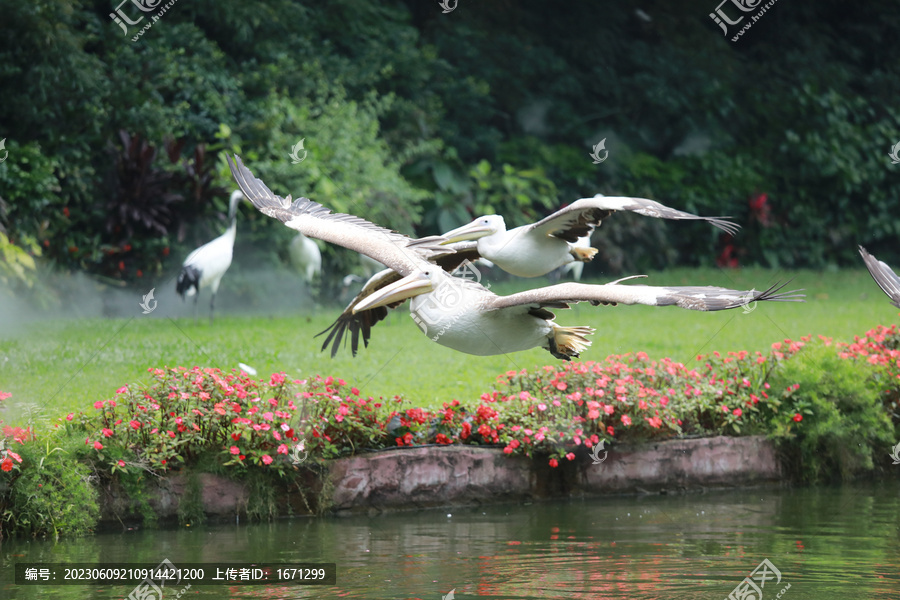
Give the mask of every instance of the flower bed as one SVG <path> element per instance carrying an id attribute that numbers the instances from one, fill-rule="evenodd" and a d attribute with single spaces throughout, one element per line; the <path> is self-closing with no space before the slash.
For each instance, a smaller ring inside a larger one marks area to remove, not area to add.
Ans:
<path id="1" fill-rule="evenodd" d="M 437 411 L 415 407 L 401 397 L 375 399 L 331 376 L 289 381 L 282 372 L 261 381 L 211 368 L 151 368 L 147 384 L 122 386 L 112 398 L 95 402 L 92 410 L 66 415 L 36 439 L 34 427 L 4 427 L 0 450 L 0 527 L 24 532 L 45 533 L 52 530 L 42 519 L 52 494 L 74 486 L 82 490 L 85 503 L 96 499 L 89 489 L 97 482 L 115 482 L 139 500 L 148 477 L 191 468 L 243 477 L 274 477 L 289 481 L 302 463 L 304 469 L 321 461 L 384 448 L 450 444 L 497 446 L 505 453 L 543 461 L 552 468 L 590 453 L 597 444 L 637 443 L 675 438 L 765 434 L 780 442 L 796 477 L 814 480 L 836 470 L 845 477 L 861 469 L 871 469 L 881 449 L 887 449 L 896 435 L 900 378 L 900 333 L 895 326 L 877 328 L 847 344 L 836 344 L 824 337 L 776 342 L 767 354 L 742 352 L 697 356 L 695 364 L 685 365 L 668 359 L 652 360 L 643 352 L 608 357 L 605 361 L 569 363 L 506 373 L 475 402 L 446 401 Z M 88 521 L 61 516 L 51 522 L 56 531 L 79 531 Z M 51 470 L 47 465 L 64 460 L 80 468 Z"/>

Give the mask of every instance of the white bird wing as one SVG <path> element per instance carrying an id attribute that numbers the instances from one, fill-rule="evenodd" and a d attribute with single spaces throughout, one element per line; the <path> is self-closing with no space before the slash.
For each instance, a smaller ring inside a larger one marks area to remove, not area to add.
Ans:
<path id="1" fill-rule="evenodd" d="M 668 207 L 658 202 L 648 199 L 597 195 L 592 198 L 579 199 L 568 206 L 531 225 L 528 231 L 543 235 L 557 237 L 569 242 L 575 242 L 578 238 L 590 234 L 593 228 L 600 225 L 601 221 L 617 211 L 628 211 L 651 217 L 678 220 L 704 220 L 732 235 L 736 233 L 739 226 L 727 220 L 730 217 L 703 217 Z"/>
<path id="2" fill-rule="evenodd" d="M 426 260 L 439 256 L 453 253 L 454 249 L 438 245 L 446 239 L 438 236 L 415 239 L 376 225 L 364 219 L 351 215 L 333 212 L 318 203 L 302 197 L 292 202 L 290 196 L 285 199 L 275 194 L 244 165 L 236 154 L 233 160 L 228 160 L 233 176 L 246 197 L 264 214 L 280 220 L 290 227 L 309 237 L 318 239 L 350 249 L 370 257 L 406 276 L 427 267 Z"/>
<path id="3" fill-rule="evenodd" d="M 642 285 L 622 285 L 617 282 L 611 284 L 593 285 L 574 283 L 565 283 L 531 290 L 507 296 L 494 296 L 483 307 L 494 310 L 524 305 L 539 307 L 568 308 L 569 303 L 588 302 L 592 304 L 640 304 L 654 306 L 677 306 L 688 310 L 711 311 L 732 309 L 758 301 L 802 301 L 803 295 L 796 293 L 803 290 L 779 291 L 789 282 L 777 283 L 764 291 L 746 290 L 742 291 L 710 286 L 657 287 Z"/>
<path id="4" fill-rule="evenodd" d="M 877 259 L 866 251 L 864 247 L 859 246 L 859 250 L 862 257 L 870 274 L 878 285 L 891 300 L 891 304 L 900 309 L 900 277 L 885 263 Z"/>

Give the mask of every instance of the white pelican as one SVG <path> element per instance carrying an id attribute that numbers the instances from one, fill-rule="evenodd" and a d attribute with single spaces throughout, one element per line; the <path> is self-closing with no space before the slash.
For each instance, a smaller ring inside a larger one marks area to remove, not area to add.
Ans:
<path id="1" fill-rule="evenodd" d="M 442 234 L 450 243 L 466 240 L 477 240 L 477 253 L 497 264 L 503 270 L 520 277 L 537 277 L 574 261 L 589 262 L 598 251 L 593 248 L 584 248 L 573 245 L 579 238 L 588 235 L 607 217 L 616 211 L 628 211 L 652 217 L 679 220 L 704 220 L 731 234 L 736 233 L 738 226 L 722 217 L 702 217 L 667 207 L 653 200 L 623 197 L 607 197 L 599 194 L 594 197 L 580 199 L 538 222 L 507 231 L 504 218 L 499 215 L 482 216 L 466 225 Z"/>
<path id="2" fill-rule="evenodd" d="M 892 269 L 885 263 L 877 259 L 866 251 L 864 247 L 860 245 L 859 250 L 869 272 L 878 285 L 891 300 L 891 304 L 900 309 L 900 279 Z"/>
<path id="3" fill-rule="evenodd" d="M 229 206 L 229 226 L 222 235 L 192 251 L 184 262 L 176 283 L 176 292 L 184 298 L 194 296 L 195 308 L 198 299 L 200 290 L 209 287 L 211 292 L 210 311 L 210 323 L 212 323 L 215 297 L 222 278 L 232 262 L 233 248 L 236 235 L 236 222 L 237 206 L 244 196 L 240 190 L 236 190 L 230 195 Z"/>
<path id="4" fill-rule="evenodd" d="M 561 284 L 506 296 L 497 296 L 476 282 L 448 274 L 466 257 L 466 251 L 440 245 L 445 239 L 437 236 L 415 240 L 351 215 L 337 214 L 304 197 L 293 201 L 277 196 L 244 166 L 238 156 L 228 162 L 236 181 L 249 200 L 262 212 L 309 236 L 331 242 L 368 255 L 389 267 L 371 278 L 357 297 L 330 328 L 323 349 L 333 340 L 332 355 L 336 353 L 344 333 L 349 329 L 355 355 L 360 331 L 367 346 L 371 326 L 386 316 L 388 307 L 395 307 L 412 297 L 411 309 L 423 331 L 439 344 L 473 355 L 491 355 L 542 347 L 561 360 L 575 357 L 591 343 L 584 337 L 594 331 L 589 326 L 563 327 L 556 324 L 548 308 L 567 308 L 571 303 L 673 305 L 692 310 L 720 310 L 744 306 L 751 302 L 767 300 L 798 301 L 800 297 L 792 292 L 779 293 L 783 285 L 760 292 L 710 287 L 653 287 L 638 285 L 620 285 L 618 281 L 605 285 Z"/>
<path id="5" fill-rule="evenodd" d="M 314 278 L 322 273 L 322 260 L 321 253 L 318 246 L 313 240 L 306 237 L 301 233 L 298 233 L 292 240 L 289 246 L 288 251 L 291 262 L 295 269 L 301 274 L 308 285 L 311 285 Z"/>

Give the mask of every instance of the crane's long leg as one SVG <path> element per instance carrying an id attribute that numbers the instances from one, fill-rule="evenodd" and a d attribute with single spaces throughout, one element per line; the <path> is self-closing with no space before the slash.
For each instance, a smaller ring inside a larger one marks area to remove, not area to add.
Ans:
<path id="1" fill-rule="evenodd" d="M 211 293 L 210 314 L 210 325 L 212 325 L 213 321 L 214 304 L 216 295 L 216 292 Z"/>

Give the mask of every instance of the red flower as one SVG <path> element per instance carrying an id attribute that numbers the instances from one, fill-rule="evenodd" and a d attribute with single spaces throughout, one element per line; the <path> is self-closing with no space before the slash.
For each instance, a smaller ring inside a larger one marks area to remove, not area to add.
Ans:
<path id="1" fill-rule="evenodd" d="M 558 463 L 557 459 L 554 458 L 549 460 L 549 465 L 554 468 L 558 467 Z"/>
<path id="2" fill-rule="evenodd" d="M 124 461 L 120 459 L 117 464 L 118 464 L 119 467 L 125 467 L 126 465 Z"/>
<path id="3" fill-rule="evenodd" d="M 793 421 L 798 422 L 802 421 L 803 418 L 801 414 L 797 413 L 792 417 Z"/>
<path id="4" fill-rule="evenodd" d="M 739 417 L 742 416 L 742 411 L 740 408 L 736 408 L 735 410 L 734 408 L 733 414 L 735 417 Z"/>
<path id="5" fill-rule="evenodd" d="M 570 452 L 565 455 L 566 458 L 571 461 L 575 459 L 575 454 Z"/>
<path id="6" fill-rule="evenodd" d="M 12 470 L 13 466 L 12 460 L 7 457 L 8 458 L 4 458 L 2 462 L 0 462 L 0 467 L 3 471 L 8 472 Z"/>
<path id="7" fill-rule="evenodd" d="M 95 441 L 95 443 L 93 445 L 94 448 L 99 451 L 100 450 L 104 447 L 103 446 L 100 441 Z"/>
<path id="8" fill-rule="evenodd" d="M 240 453 L 240 451 L 238 447 L 236 446 L 232 446 L 229 451 L 233 455 L 239 455 Z"/>

